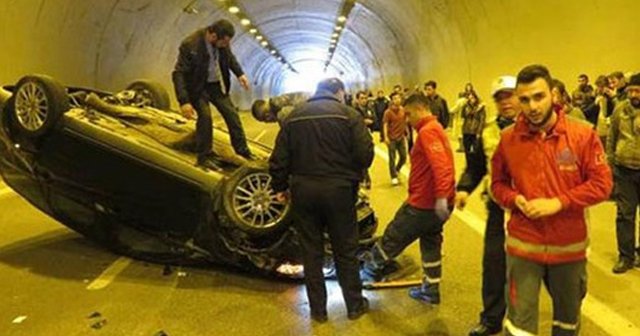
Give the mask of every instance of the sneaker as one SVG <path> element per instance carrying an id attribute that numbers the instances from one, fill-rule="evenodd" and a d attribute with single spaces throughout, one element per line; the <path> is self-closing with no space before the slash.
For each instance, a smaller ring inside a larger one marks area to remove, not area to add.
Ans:
<path id="1" fill-rule="evenodd" d="M 612 272 L 616 274 L 621 274 L 626 272 L 634 267 L 634 263 L 630 260 L 626 258 L 619 258 L 618 262 L 613 266 Z"/>
<path id="2" fill-rule="evenodd" d="M 392 186 L 396 186 L 399 185 L 399 181 L 398 178 L 392 178 L 391 181 Z"/>
<path id="3" fill-rule="evenodd" d="M 499 334 L 502 330 L 502 327 L 490 327 L 483 323 L 479 323 L 469 332 L 468 336 L 486 336 L 495 335 Z"/>
<path id="4" fill-rule="evenodd" d="M 440 296 L 439 291 L 436 286 L 435 289 L 429 290 L 429 287 L 427 287 L 427 290 L 423 290 L 423 286 L 419 286 L 417 287 L 413 287 L 409 289 L 409 296 L 414 299 L 426 303 L 436 305 L 440 303 Z"/>
<path id="5" fill-rule="evenodd" d="M 348 316 L 347 314 L 349 320 L 356 320 L 369 311 L 369 302 L 367 298 L 363 297 L 359 308 L 356 309 L 348 312 Z"/>

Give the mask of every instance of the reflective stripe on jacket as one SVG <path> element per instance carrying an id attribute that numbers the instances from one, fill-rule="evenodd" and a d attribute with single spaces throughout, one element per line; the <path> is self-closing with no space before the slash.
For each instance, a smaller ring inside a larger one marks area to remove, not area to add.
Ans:
<path id="1" fill-rule="evenodd" d="M 492 159 L 492 183 L 491 187 L 495 200 L 504 207 L 513 210 L 507 226 L 509 238 L 507 242 L 507 253 L 539 262 L 552 264 L 575 261 L 584 259 L 588 241 L 584 209 L 606 199 L 610 194 L 612 186 L 611 172 L 606 162 L 602 146 L 596 134 L 587 123 L 566 117 L 561 111 L 556 124 L 548 134 L 530 131 L 525 118 L 521 113 L 515 125 L 504 130 L 498 147 Z M 540 198 L 558 198 L 562 204 L 562 210 L 554 215 L 534 220 L 527 217 L 515 207 L 515 197 L 520 194 L 528 200 Z"/>

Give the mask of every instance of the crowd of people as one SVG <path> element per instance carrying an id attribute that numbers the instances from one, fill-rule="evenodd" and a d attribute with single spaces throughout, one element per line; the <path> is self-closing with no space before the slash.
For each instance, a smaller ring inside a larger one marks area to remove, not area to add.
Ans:
<path id="1" fill-rule="evenodd" d="M 340 78 L 332 78 L 319 82 L 316 93 L 309 98 L 298 95 L 255 101 L 251 111 L 258 121 L 278 122 L 281 127 L 268 165 L 277 201 L 291 201 L 295 227 L 300 236 L 311 317 L 318 322 L 327 322 L 327 296 L 322 269 L 324 262 L 324 232 L 328 233 L 335 259 L 337 275 L 350 319 L 357 319 L 369 310 L 369 302 L 363 295 L 359 261 L 356 256 L 357 234 L 355 207 L 359 185 L 371 189 L 371 178 L 367 171 L 374 158 L 373 131 L 388 148 L 390 181 L 393 186 L 400 185 L 399 172 L 409 159 L 408 196 L 369 253 L 363 274 L 377 281 L 399 268 L 394 260 L 408 245 L 419 239 L 423 272 L 422 285 L 408 290 L 411 298 L 430 304 L 440 304 L 442 231 L 454 208 L 464 209 L 470 194 L 485 180 L 487 212 L 482 279 L 483 308 L 479 322 L 468 335 L 493 335 L 505 329 L 507 335 L 530 335 L 538 333 L 538 301 L 541 282 L 546 286 L 553 303 L 552 335 L 576 335 L 580 328 L 580 306 L 586 294 L 586 264 L 589 239 L 584 209 L 611 198 L 617 203 L 616 227 L 619 258 L 611 270 L 618 275 L 640 265 L 640 243 L 636 243 L 636 214 L 640 201 L 640 73 L 626 77 L 621 71 L 598 77 L 593 88 L 586 74 L 578 75 L 578 86 L 570 95 L 563 82 L 552 77 L 545 65 L 529 65 L 514 76 L 496 77 L 490 88 L 497 115 L 489 118 L 487 105 L 468 82 L 451 110 L 432 79 L 413 91 L 396 84 L 388 99 L 381 89 L 376 95 L 362 90 L 350 99 Z M 229 127 L 233 146 L 238 154 L 252 160 L 242 126 L 228 95 L 231 71 L 246 90 L 250 84 L 228 47 L 235 30 L 227 20 L 221 20 L 185 38 L 172 76 L 183 115 L 197 118 L 198 165 L 219 169 L 211 143 L 211 114 L 208 104 L 216 105 Z M 465 170 L 456 182 L 454 155 L 446 130 L 451 129 L 465 155 Z M 511 213 L 505 226 L 505 212 Z"/>

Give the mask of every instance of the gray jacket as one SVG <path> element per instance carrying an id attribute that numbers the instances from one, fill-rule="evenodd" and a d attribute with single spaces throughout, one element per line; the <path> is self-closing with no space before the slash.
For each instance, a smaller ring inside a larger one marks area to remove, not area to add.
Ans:
<path id="1" fill-rule="evenodd" d="M 618 104 L 611 117 L 609 133 L 607 140 L 606 149 L 607 158 L 610 163 L 632 169 L 640 169 L 640 110 L 633 107 L 628 99 Z"/>

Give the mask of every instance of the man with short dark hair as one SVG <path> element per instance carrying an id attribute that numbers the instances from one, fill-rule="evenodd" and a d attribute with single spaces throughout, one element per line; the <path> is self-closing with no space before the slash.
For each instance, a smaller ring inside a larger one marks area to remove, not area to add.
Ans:
<path id="1" fill-rule="evenodd" d="M 437 94 L 436 90 L 437 86 L 436 82 L 432 80 L 429 81 L 424 84 L 424 94 L 429 102 L 430 106 L 431 113 L 436 116 L 438 120 L 444 129 L 449 128 L 450 114 L 446 100 Z"/>
<path id="2" fill-rule="evenodd" d="M 363 297 L 361 280 L 359 274 L 360 265 L 356 255 L 358 244 L 358 231 L 355 204 L 357 197 L 358 185 L 363 173 L 370 165 L 373 159 L 373 142 L 358 111 L 343 104 L 344 94 L 344 84 L 336 77 L 319 82 L 316 94 L 305 103 L 294 109 L 284 122 L 278 134 L 275 147 L 269 160 L 270 172 L 273 179 L 272 185 L 278 201 L 285 202 L 290 189 L 294 224 L 300 238 L 306 286 L 312 318 L 319 323 L 327 321 L 327 296 L 322 267 L 324 263 L 324 231 L 328 232 L 336 266 L 337 275 L 347 309 L 349 319 L 357 319 L 369 310 L 368 301 Z"/>
<path id="3" fill-rule="evenodd" d="M 368 95 L 366 91 L 362 90 L 356 93 L 356 97 L 355 108 L 361 115 L 363 119 L 365 125 L 371 132 L 375 123 L 375 114 L 371 108 Z M 372 183 L 370 175 L 367 169 L 364 173 L 363 184 L 364 189 L 370 189 Z"/>
<path id="4" fill-rule="evenodd" d="M 374 105 L 375 119 L 376 121 L 374 129 L 375 130 L 380 132 L 380 141 L 383 142 L 384 140 L 384 136 L 382 133 L 382 119 L 386 110 L 389 106 L 390 101 L 384 94 L 384 90 L 380 90 L 377 92 L 377 96 L 374 101 Z"/>
<path id="5" fill-rule="evenodd" d="M 613 272 L 618 274 L 624 273 L 635 266 L 640 268 L 640 243 L 636 244 L 636 213 L 640 204 L 640 148 L 638 144 L 640 140 L 640 74 L 636 74 L 631 77 L 629 84 L 625 87 L 628 98 L 617 105 L 611 117 L 611 122 L 606 144 L 606 150 L 608 161 L 613 166 L 616 188 L 615 197 L 617 209 L 616 224 L 617 241 L 619 257 L 618 261 L 613 268 Z"/>
<path id="6" fill-rule="evenodd" d="M 406 162 L 407 154 L 406 142 L 407 122 L 407 118 L 404 109 L 401 105 L 402 101 L 401 95 L 395 92 L 391 94 L 391 106 L 385 112 L 383 116 L 381 133 L 388 148 L 389 158 L 389 168 L 392 186 L 397 186 L 399 183 L 398 174 Z M 396 163 L 396 153 L 399 159 Z"/>
<path id="7" fill-rule="evenodd" d="M 622 71 L 613 71 L 608 77 L 609 83 L 611 89 L 615 90 L 616 94 L 614 98 L 614 105 L 620 103 L 627 99 L 626 86 L 627 86 L 625 77 Z"/>
<path id="8" fill-rule="evenodd" d="M 181 113 L 186 117 L 192 119 L 197 115 L 196 130 L 196 148 L 198 156 L 197 164 L 216 170 L 220 169 L 215 155 L 212 149 L 213 135 L 212 118 L 209 103 L 213 104 L 225 120 L 231 139 L 231 143 L 236 153 L 251 160 L 252 154 L 247 145 L 244 130 L 236 110 L 229 96 L 230 84 L 230 71 L 236 75 L 240 84 L 245 90 L 249 90 L 249 81 L 235 57 L 230 48 L 230 42 L 235 33 L 233 25 L 228 20 L 218 20 L 208 27 L 198 30 L 183 40 L 180 46 L 178 58 L 172 73 L 172 78 Z"/>
<path id="9" fill-rule="evenodd" d="M 579 91 L 589 96 L 594 96 L 594 89 L 589 82 L 589 77 L 585 74 L 580 74 L 578 77 L 578 86 L 577 91 Z"/>
<path id="10" fill-rule="evenodd" d="M 611 173 L 606 161 L 601 143 L 594 131 L 588 124 L 565 116 L 563 111 L 556 112 L 553 108 L 551 95 L 552 79 L 546 67 L 539 65 L 530 65 L 521 70 L 517 77 L 516 93 L 519 99 L 521 112 L 514 126 L 505 129 L 492 160 L 492 193 L 497 203 L 511 212 L 507 227 L 507 235 L 505 243 L 507 254 L 507 317 L 505 324 L 507 335 L 534 335 L 538 333 L 538 307 L 540 284 L 544 282 L 552 299 L 553 305 L 552 335 L 577 335 L 580 328 L 580 309 L 582 301 L 586 294 L 586 253 L 589 241 L 584 209 L 607 199 L 612 187 Z"/>
<path id="11" fill-rule="evenodd" d="M 422 286 L 410 288 L 409 295 L 414 299 L 431 304 L 440 304 L 439 284 L 441 279 L 441 248 L 443 227 L 450 215 L 455 195 L 455 174 L 453 154 L 447 135 L 429 108 L 429 101 L 421 94 L 412 94 L 404 103 L 404 108 L 407 114 L 409 123 L 414 127 L 417 133 L 416 142 L 410 154 L 411 167 L 408 185 L 408 198 L 397 211 L 394 218 L 387 227 L 382 237 L 372 248 L 372 257 L 365 266 L 365 272 L 378 281 L 394 262 L 393 259 L 415 240 L 419 239 L 424 276 Z"/>

